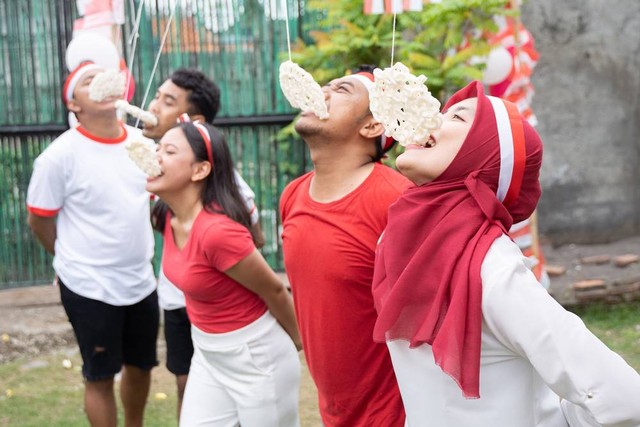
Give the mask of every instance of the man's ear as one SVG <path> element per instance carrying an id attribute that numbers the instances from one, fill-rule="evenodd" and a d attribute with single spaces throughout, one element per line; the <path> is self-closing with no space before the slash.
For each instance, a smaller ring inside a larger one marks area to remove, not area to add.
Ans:
<path id="1" fill-rule="evenodd" d="M 74 99 L 72 99 L 67 102 L 66 106 L 68 110 L 74 113 L 78 113 L 81 112 L 81 107 L 76 103 Z"/>
<path id="2" fill-rule="evenodd" d="M 384 128 L 382 124 L 371 117 L 370 117 L 361 128 L 359 132 L 361 136 L 362 136 L 368 139 L 372 139 L 377 137 L 384 133 Z"/>
<path id="3" fill-rule="evenodd" d="M 191 180 L 195 182 L 203 180 L 212 172 L 212 168 L 211 164 L 207 161 L 202 161 L 197 163 L 193 166 Z"/>

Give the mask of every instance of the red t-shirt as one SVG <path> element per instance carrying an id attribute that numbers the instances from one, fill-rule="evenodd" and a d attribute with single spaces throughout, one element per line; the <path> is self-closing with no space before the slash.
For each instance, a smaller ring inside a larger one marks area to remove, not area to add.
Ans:
<path id="1" fill-rule="evenodd" d="M 244 327 L 259 318 L 267 310 L 264 301 L 256 294 L 223 273 L 256 250 L 250 233 L 245 227 L 222 214 L 213 213 L 202 210 L 195 220 L 187 241 L 182 250 L 176 247 L 168 215 L 164 233 L 164 245 L 162 267 L 167 278 L 184 292 L 187 312 L 193 325 L 207 333 L 224 333 Z"/>
<path id="2" fill-rule="evenodd" d="M 403 426 L 405 417 L 400 395 L 387 348 L 384 344 L 374 343 L 372 335 L 376 315 L 371 290 L 376 244 L 386 225 L 388 207 L 411 183 L 398 172 L 377 163 L 372 173 L 358 188 L 340 200 L 329 203 L 317 203 L 309 197 L 309 188 L 313 172 L 304 175 L 288 185 L 282 195 L 280 205 L 283 227 L 283 244 L 285 268 L 292 288 L 298 323 L 310 372 L 318 389 L 320 410 L 324 424 L 329 427 L 338 426 L 352 427 L 363 426 Z"/>

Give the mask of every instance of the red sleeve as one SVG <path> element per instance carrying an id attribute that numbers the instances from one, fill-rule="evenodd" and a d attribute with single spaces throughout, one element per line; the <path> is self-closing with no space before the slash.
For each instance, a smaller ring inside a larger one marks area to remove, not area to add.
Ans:
<path id="1" fill-rule="evenodd" d="M 291 188 L 292 184 L 288 184 L 290 185 L 286 186 L 281 195 L 280 200 L 280 218 L 282 223 L 284 222 L 286 217 L 288 213 L 288 203 L 291 192 Z"/>
<path id="2" fill-rule="evenodd" d="M 220 221 L 208 228 L 204 234 L 202 242 L 202 247 L 205 255 L 213 267 L 222 272 L 226 271 L 248 256 L 256 249 L 250 233 L 244 226 L 224 216 Z"/>
<path id="3" fill-rule="evenodd" d="M 281 195 L 279 204 L 280 212 L 281 222 L 284 222 L 293 202 L 294 196 L 297 192 L 298 188 L 302 185 L 304 181 L 308 179 L 312 172 L 308 172 L 292 181 L 286 186 Z"/>

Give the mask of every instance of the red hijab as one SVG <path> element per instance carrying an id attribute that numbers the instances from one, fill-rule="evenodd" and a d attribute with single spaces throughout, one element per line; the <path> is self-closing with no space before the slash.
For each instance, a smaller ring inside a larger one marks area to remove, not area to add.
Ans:
<path id="1" fill-rule="evenodd" d="M 454 160 L 438 178 L 424 185 L 408 189 L 390 208 L 387 227 L 376 252 L 373 292 L 378 318 L 374 330 L 374 340 L 381 342 L 398 339 L 408 340 L 412 348 L 425 344 L 431 344 L 436 363 L 458 383 L 465 397 L 478 399 L 482 315 L 481 308 L 482 293 L 481 266 L 487 252 L 494 240 L 507 232 L 512 223 L 524 220 L 533 213 L 541 193 L 538 177 L 542 159 L 542 143 L 537 133 L 518 112 L 515 105 L 497 98 L 485 96 L 482 83 L 473 82 L 452 96 L 445 106 L 444 111 L 462 100 L 478 97 L 475 117 L 466 138 Z"/>

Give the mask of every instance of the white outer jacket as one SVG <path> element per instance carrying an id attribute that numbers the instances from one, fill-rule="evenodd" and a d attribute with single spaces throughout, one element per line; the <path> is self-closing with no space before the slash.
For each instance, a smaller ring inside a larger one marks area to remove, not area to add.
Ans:
<path id="1" fill-rule="evenodd" d="M 429 344 L 410 350 L 406 341 L 399 340 L 388 343 L 406 411 L 409 427 L 494 427 L 619 426 L 640 426 L 640 375 L 618 355 L 609 349 L 587 329 L 581 319 L 560 306 L 535 279 L 518 247 L 505 235 L 495 241 L 486 255 L 481 272 L 483 284 L 482 309 L 483 315 L 480 378 L 480 399 L 465 399 L 456 383 L 436 365 Z"/>

